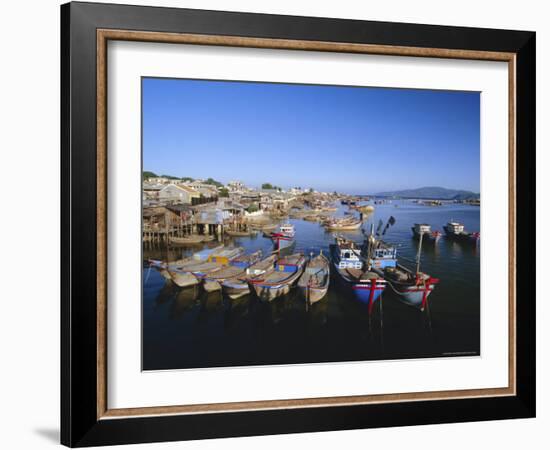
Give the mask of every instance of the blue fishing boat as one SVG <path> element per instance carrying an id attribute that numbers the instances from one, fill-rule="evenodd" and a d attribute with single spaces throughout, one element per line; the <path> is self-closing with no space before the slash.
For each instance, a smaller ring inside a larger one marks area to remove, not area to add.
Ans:
<path id="1" fill-rule="evenodd" d="M 374 305 L 386 287 L 386 282 L 382 276 L 371 270 L 367 263 L 366 259 L 362 256 L 361 250 L 353 241 L 340 237 L 336 237 L 336 243 L 330 246 L 331 258 L 335 273 L 342 285 L 349 289 L 357 300 L 368 306 L 369 315 L 372 311 Z"/>

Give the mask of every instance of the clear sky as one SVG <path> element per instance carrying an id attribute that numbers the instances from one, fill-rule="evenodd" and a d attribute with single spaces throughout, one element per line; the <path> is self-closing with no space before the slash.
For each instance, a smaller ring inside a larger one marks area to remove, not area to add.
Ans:
<path id="1" fill-rule="evenodd" d="M 266 182 L 286 188 L 297 186 L 320 190 L 353 193 L 373 193 L 389 190 L 436 186 L 479 192 L 480 176 L 480 98 L 477 92 L 438 91 L 422 90 L 191 80 L 143 78 L 143 169 L 176 177 L 211 178 L 224 182 L 239 180 L 250 186 L 257 187 Z"/>

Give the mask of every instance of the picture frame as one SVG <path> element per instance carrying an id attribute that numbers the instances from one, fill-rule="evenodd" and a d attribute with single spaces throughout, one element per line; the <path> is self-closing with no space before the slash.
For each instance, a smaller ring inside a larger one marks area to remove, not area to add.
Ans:
<path id="1" fill-rule="evenodd" d="M 322 431 L 535 417 L 535 94 L 535 32 L 302 17 L 72 2 L 61 6 L 61 262 L 61 443 L 72 447 Z M 475 60 L 505 61 L 509 71 L 509 189 L 507 193 L 509 209 L 508 249 L 509 253 L 509 386 L 503 388 L 344 397 L 303 398 L 257 402 L 213 403 L 198 406 L 179 405 L 130 409 L 109 409 L 107 402 L 107 241 L 107 106 L 107 42 L 114 40 L 289 50 Z"/>

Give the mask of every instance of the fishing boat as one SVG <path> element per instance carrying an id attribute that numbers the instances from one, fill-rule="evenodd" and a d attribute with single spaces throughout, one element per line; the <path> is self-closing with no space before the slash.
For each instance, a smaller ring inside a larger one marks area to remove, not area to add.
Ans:
<path id="1" fill-rule="evenodd" d="M 309 305 L 313 304 L 322 299 L 327 293 L 329 287 L 330 277 L 330 267 L 328 259 L 323 255 L 322 250 L 319 255 L 310 258 L 310 259 L 306 264 L 304 271 L 298 282 L 299 289 L 306 301 Z"/>
<path id="2" fill-rule="evenodd" d="M 169 269 L 181 268 L 186 265 L 196 264 L 207 259 L 210 254 L 219 251 L 223 249 L 223 245 L 212 248 L 208 248 L 198 252 L 194 253 L 192 256 L 185 258 L 169 262 L 153 259 L 148 260 L 149 265 L 159 271 L 160 274 L 167 280 L 173 280 L 168 270 Z"/>
<path id="3" fill-rule="evenodd" d="M 237 299 L 250 293 L 249 282 L 254 279 L 258 279 L 274 270 L 274 265 L 277 259 L 276 255 L 273 254 L 253 264 L 245 269 L 245 273 L 243 275 L 239 275 L 232 278 L 225 279 L 221 284 L 223 293 L 232 299 Z"/>
<path id="4" fill-rule="evenodd" d="M 329 220 L 325 225 L 328 230 L 335 231 L 351 231 L 359 229 L 362 225 L 362 221 L 353 217 L 348 217 L 346 218 L 342 218 Z"/>
<path id="5" fill-rule="evenodd" d="M 219 251 L 210 252 L 205 261 L 200 261 L 197 263 L 189 263 L 182 266 L 172 267 L 168 267 L 168 271 L 174 283 L 180 287 L 189 287 L 200 283 L 204 277 L 213 272 L 221 269 L 233 259 L 240 255 L 243 251 L 242 247 L 236 248 L 228 248 L 220 247 Z"/>
<path id="6" fill-rule="evenodd" d="M 249 236 L 254 233 L 250 232 L 252 231 L 248 231 L 232 230 L 228 229 L 223 232 L 229 236 L 236 237 L 244 237 Z"/>
<path id="7" fill-rule="evenodd" d="M 386 281 L 377 273 L 371 270 L 362 254 L 361 250 L 354 242 L 341 237 L 336 237 L 336 243 L 330 246 L 332 264 L 333 264 L 337 278 L 344 287 L 350 290 L 358 301 L 368 306 L 369 315 L 372 311 L 374 305 L 382 293 L 386 286 Z"/>
<path id="8" fill-rule="evenodd" d="M 250 280 L 250 284 L 261 301 L 270 302 L 277 298 L 290 292 L 291 287 L 295 284 L 302 274 L 305 262 L 304 256 L 300 252 L 283 258 L 278 259 L 275 266 L 275 270 L 258 279 L 254 279 Z"/>
<path id="9" fill-rule="evenodd" d="M 295 243 L 295 230 L 293 225 L 287 223 L 280 226 L 278 232 L 272 233 L 271 238 L 274 244 L 274 248 L 280 255 L 284 252 L 288 251 L 294 247 Z"/>
<path id="10" fill-rule="evenodd" d="M 413 233 L 413 237 L 418 240 L 420 237 L 422 234 L 424 242 L 437 243 L 442 235 L 440 231 L 432 231 L 430 224 L 420 223 L 415 223 L 411 229 Z"/>
<path id="11" fill-rule="evenodd" d="M 440 280 L 420 271 L 420 258 L 423 238 L 425 234 L 420 234 L 416 260 L 416 268 L 414 271 L 398 263 L 396 248 L 387 244 L 382 241 L 377 239 L 371 234 L 368 239 L 367 250 L 368 259 L 373 271 L 383 277 L 398 296 L 399 299 L 405 304 L 417 307 L 424 311 L 427 304 L 428 297 Z"/>
<path id="12" fill-rule="evenodd" d="M 204 236 L 198 235 L 190 235 L 183 237 L 179 237 L 173 236 L 169 237 L 169 242 L 173 245 L 194 245 L 202 243 L 204 240 Z"/>
<path id="13" fill-rule="evenodd" d="M 446 238 L 457 241 L 462 242 L 472 242 L 477 243 L 480 238 L 480 233 L 476 232 L 470 233 L 465 231 L 464 224 L 455 221 L 451 221 L 442 227 L 444 228 Z"/>
<path id="14" fill-rule="evenodd" d="M 219 270 L 210 273 L 204 276 L 203 280 L 204 282 L 203 287 L 208 292 L 212 292 L 216 290 L 221 290 L 221 283 L 227 279 L 234 278 L 240 276 L 244 276 L 247 268 L 258 261 L 262 255 L 262 251 L 260 250 L 251 254 L 243 254 L 229 261 L 229 265 Z"/>

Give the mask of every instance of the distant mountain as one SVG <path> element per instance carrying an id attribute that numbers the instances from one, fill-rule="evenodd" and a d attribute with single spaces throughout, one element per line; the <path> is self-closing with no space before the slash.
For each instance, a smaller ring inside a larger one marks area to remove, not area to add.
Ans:
<path id="1" fill-rule="evenodd" d="M 399 190 L 395 191 L 381 192 L 373 195 L 380 197 L 396 197 L 409 198 L 428 199 L 451 200 L 461 200 L 476 199 L 480 197 L 479 193 L 475 193 L 470 191 L 462 190 L 449 189 L 441 187 L 422 187 L 417 189 Z"/>

